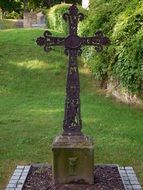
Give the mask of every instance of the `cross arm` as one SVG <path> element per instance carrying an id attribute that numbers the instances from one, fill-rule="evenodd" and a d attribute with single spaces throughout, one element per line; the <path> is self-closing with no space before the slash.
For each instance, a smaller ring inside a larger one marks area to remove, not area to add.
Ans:
<path id="1" fill-rule="evenodd" d="M 103 50 L 103 46 L 105 46 L 111 43 L 110 42 L 110 41 L 108 37 L 104 36 L 103 32 L 101 31 L 97 31 L 93 37 L 82 37 L 81 40 L 81 44 L 83 45 L 92 46 L 90 45 L 95 46 L 95 48 L 97 52 L 101 52 Z"/>
<path id="2" fill-rule="evenodd" d="M 44 35 L 45 36 L 37 38 L 36 43 L 38 44 L 36 45 L 43 46 L 45 51 L 48 52 L 52 49 L 52 46 L 57 46 L 64 45 L 65 38 L 61 37 L 53 37 L 51 32 L 50 31 L 46 31 L 45 30 Z"/>

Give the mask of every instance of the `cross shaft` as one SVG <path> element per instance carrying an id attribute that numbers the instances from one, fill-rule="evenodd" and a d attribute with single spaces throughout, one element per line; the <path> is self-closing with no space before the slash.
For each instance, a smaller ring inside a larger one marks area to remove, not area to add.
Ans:
<path id="1" fill-rule="evenodd" d="M 63 124 L 63 128 L 64 130 L 63 135 L 82 135 L 81 128 L 82 130 L 82 123 L 80 109 L 80 88 L 79 75 L 78 68 L 77 57 L 81 55 L 82 51 L 81 47 L 85 45 L 88 46 L 94 46 L 97 52 L 99 52 L 103 50 L 103 46 L 108 45 L 110 42 L 109 38 L 105 37 L 101 31 L 97 31 L 93 37 L 79 37 L 77 34 L 78 22 L 83 20 L 85 16 L 81 13 L 79 13 L 77 8 L 75 4 L 73 4 L 69 9 L 69 13 L 65 13 L 62 18 L 67 22 L 69 22 L 69 35 L 66 37 L 53 37 L 51 33 L 52 32 L 46 31 L 44 33 L 44 37 L 39 37 L 36 42 L 40 46 L 44 46 L 44 50 L 47 52 L 51 50 L 53 45 L 54 46 L 64 46 L 65 50 L 65 54 L 69 56 L 69 61 L 67 77 L 66 91 L 65 110 L 65 114 Z"/>

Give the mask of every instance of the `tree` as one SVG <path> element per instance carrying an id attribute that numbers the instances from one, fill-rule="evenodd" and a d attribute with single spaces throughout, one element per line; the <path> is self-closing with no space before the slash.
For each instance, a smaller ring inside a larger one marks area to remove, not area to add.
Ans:
<path id="1" fill-rule="evenodd" d="M 0 7 L 2 11 L 2 18 L 4 18 L 6 12 L 10 12 L 14 11 L 20 13 L 23 9 L 24 11 L 24 12 L 32 10 L 36 10 L 41 8 L 46 7 L 48 8 L 56 4 L 58 4 L 62 2 L 69 3 L 78 2 L 76 3 L 81 3 L 81 0 L 21 0 L 23 1 L 19 0 L 0 0 Z"/>
<path id="2" fill-rule="evenodd" d="M 41 0 L 43 1 L 39 0 L 23 0 L 24 8 L 24 13 L 26 11 L 30 11 L 32 8 L 34 10 L 45 7 L 50 7 L 51 3 L 52 5 L 53 0 Z"/>
<path id="3" fill-rule="evenodd" d="M 30 6 L 28 7 L 34 9 L 42 7 L 48 7 L 48 8 L 56 4 L 63 3 L 61 2 L 68 3 L 73 3 L 77 2 L 77 3 L 81 4 L 82 0 L 41 0 L 43 1 L 39 0 L 25 0 L 23 1 L 28 1 L 28 4 L 26 5 Z"/>
<path id="4" fill-rule="evenodd" d="M 27 10 L 27 8 L 28 0 L 23 0 L 24 8 L 24 12 L 28 11 Z"/>
<path id="5" fill-rule="evenodd" d="M 17 0 L 0 0 L 0 7 L 2 11 L 2 18 L 4 18 L 6 12 L 10 12 L 14 11 L 19 13 L 21 8 L 21 2 Z"/>

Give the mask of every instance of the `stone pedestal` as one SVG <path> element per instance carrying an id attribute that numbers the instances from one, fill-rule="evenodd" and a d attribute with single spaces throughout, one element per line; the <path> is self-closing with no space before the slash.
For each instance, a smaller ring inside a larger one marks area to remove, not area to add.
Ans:
<path id="1" fill-rule="evenodd" d="M 94 152 L 93 143 L 91 139 L 85 136 L 62 136 L 63 135 L 56 137 L 56 138 L 53 143 L 53 168 L 54 180 L 55 184 L 77 183 L 82 183 L 93 184 L 94 182 L 94 177 L 93 173 L 94 169 Z"/>

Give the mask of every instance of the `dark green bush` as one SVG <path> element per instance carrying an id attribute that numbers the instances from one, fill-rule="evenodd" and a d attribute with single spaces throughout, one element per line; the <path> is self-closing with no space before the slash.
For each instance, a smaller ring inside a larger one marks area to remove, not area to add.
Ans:
<path id="1" fill-rule="evenodd" d="M 141 69 L 143 66 L 143 5 L 143 1 L 137 0 L 118 0 L 120 1 L 112 0 L 91 0 L 90 9 L 89 9 L 87 18 L 81 25 L 81 29 L 80 33 L 83 35 L 93 35 L 97 29 L 101 29 L 104 33 L 110 37 L 111 41 L 111 45 L 107 48 L 104 49 L 103 53 L 97 54 L 93 48 L 85 48 L 83 56 L 86 61 L 89 65 L 92 71 L 96 78 L 104 80 L 111 77 L 120 82 L 121 86 L 126 88 L 130 92 L 140 94 L 141 90 L 141 84 L 143 80 L 143 72 Z"/>

